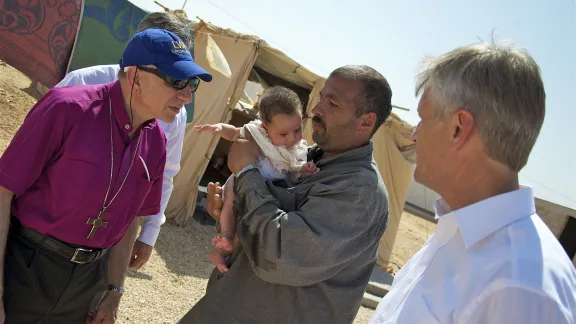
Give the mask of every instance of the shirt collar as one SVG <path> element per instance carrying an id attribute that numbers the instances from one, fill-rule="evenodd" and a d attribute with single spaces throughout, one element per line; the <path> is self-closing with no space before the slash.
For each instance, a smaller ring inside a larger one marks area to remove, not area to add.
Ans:
<path id="1" fill-rule="evenodd" d="M 468 249 L 486 237 L 518 220 L 535 214 L 536 210 L 533 192 L 533 188 L 524 186 L 517 190 L 492 197 L 457 210 L 451 211 L 449 207 L 442 198 L 435 201 L 434 206 L 436 213 L 436 218 L 445 218 L 450 216 L 454 217 L 460 230 L 467 249 Z"/>
<path id="2" fill-rule="evenodd" d="M 112 101 L 112 110 L 118 125 L 123 131 L 125 135 L 130 134 L 133 130 L 133 124 L 129 115 L 125 107 L 122 92 L 120 81 L 116 81 L 109 84 L 109 91 L 110 97 Z M 157 124 L 156 119 L 152 119 L 141 124 L 143 128 L 154 128 Z"/>

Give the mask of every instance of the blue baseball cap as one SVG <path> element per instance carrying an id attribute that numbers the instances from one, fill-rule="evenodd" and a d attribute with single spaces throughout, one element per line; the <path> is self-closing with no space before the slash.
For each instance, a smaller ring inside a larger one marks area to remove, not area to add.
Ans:
<path id="1" fill-rule="evenodd" d="M 134 35 L 127 45 L 120 60 L 120 69 L 130 66 L 155 65 L 162 72 L 174 79 L 183 80 L 191 79 L 197 77 L 206 82 L 210 82 L 213 76 L 195 63 L 190 53 L 187 45 L 177 36 L 173 33 L 164 29 L 154 28 L 150 28 L 138 33 Z"/>

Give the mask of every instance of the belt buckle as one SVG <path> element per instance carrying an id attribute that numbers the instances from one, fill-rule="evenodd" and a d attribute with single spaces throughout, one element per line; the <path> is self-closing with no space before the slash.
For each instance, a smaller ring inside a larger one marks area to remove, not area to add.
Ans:
<path id="1" fill-rule="evenodd" d="M 92 250 L 80 248 L 76 248 L 74 253 L 71 259 L 70 260 L 71 262 L 81 264 L 85 264 L 90 262 L 92 261 L 84 261 L 78 260 L 76 259 L 78 256 L 80 251 L 81 252 L 89 252 L 87 253 L 93 252 Z"/>

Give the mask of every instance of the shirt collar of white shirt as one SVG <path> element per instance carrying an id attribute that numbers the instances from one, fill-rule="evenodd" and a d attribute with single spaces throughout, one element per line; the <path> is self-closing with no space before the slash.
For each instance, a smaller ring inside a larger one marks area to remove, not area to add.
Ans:
<path id="1" fill-rule="evenodd" d="M 434 204 L 434 208 L 436 212 L 436 218 L 439 219 L 438 227 L 446 226 L 459 228 L 464 241 L 466 249 L 469 249 L 477 243 L 495 232 L 525 217 L 528 217 L 536 213 L 534 197 L 532 188 L 527 186 L 522 186 L 520 189 L 495 196 L 451 212 L 450 208 L 442 198 L 437 199 Z"/>

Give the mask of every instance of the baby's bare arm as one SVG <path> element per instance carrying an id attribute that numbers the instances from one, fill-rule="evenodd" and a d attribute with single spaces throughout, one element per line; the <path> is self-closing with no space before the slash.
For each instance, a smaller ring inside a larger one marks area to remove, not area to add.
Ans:
<path id="1" fill-rule="evenodd" d="M 240 132 L 241 128 L 233 126 L 234 125 L 226 124 L 222 123 L 222 132 L 221 136 L 226 139 L 230 141 L 235 141 L 240 136 Z"/>
<path id="2" fill-rule="evenodd" d="M 240 133 L 240 128 L 234 126 L 229 124 L 221 123 L 216 124 L 200 125 L 193 127 L 200 133 L 205 132 L 209 132 L 215 135 L 219 135 L 227 140 L 231 141 L 235 141 L 239 137 Z"/>

